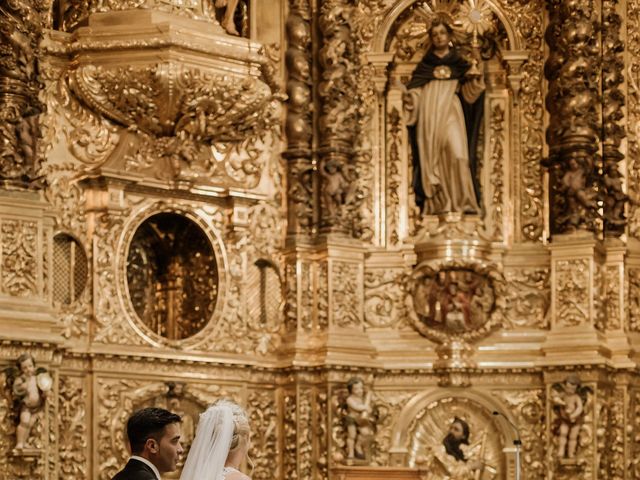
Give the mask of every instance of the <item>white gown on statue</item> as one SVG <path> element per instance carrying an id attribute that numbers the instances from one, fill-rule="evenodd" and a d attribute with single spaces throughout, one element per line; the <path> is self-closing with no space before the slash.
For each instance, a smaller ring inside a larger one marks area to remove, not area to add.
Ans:
<path id="1" fill-rule="evenodd" d="M 433 80 L 421 87 L 409 90 L 412 100 L 413 109 L 409 112 L 408 125 L 416 127 L 416 137 L 420 159 L 421 181 L 426 196 L 425 209 L 426 213 L 463 212 L 480 212 L 474 189 L 470 166 L 467 137 L 464 116 L 461 103 L 456 93 L 459 85 L 458 79 Z M 466 90 L 470 90 L 465 83 L 463 87 L 463 94 L 467 100 Z M 473 91 L 472 96 L 480 95 Z M 470 97 L 470 102 L 476 101 Z"/>

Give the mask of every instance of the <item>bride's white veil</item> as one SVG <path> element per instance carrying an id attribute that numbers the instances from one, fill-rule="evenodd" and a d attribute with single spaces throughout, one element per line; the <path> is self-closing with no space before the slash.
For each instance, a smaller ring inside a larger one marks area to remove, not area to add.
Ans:
<path id="1" fill-rule="evenodd" d="M 195 438 L 192 444 L 181 475 L 180 480 L 223 480 L 223 469 L 228 456 L 234 431 L 233 410 L 227 402 L 219 402 L 208 408 L 200 417 L 196 432 Z"/>

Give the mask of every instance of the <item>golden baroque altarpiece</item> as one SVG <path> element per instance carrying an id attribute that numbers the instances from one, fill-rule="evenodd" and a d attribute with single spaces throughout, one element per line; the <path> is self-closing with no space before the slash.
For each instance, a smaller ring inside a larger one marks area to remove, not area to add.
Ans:
<path id="1" fill-rule="evenodd" d="M 0 6 L 0 316 L 3 394 L 0 398 L 0 479 L 109 479 L 127 457 L 123 426 L 129 413 L 141 406 L 160 405 L 182 414 L 186 447 L 192 440 L 198 413 L 220 396 L 233 397 L 248 409 L 252 424 L 253 479 L 343 479 L 392 470 L 412 478 L 515 479 L 514 423 L 521 433 L 523 479 L 640 479 L 640 380 L 635 373 L 640 327 L 640 203 L 633 188 L 640 180 L 640 41 L 640 0 L 433 0 L 308 0 L 240 1 L 233 12 L 211 0 L 5 0 Z M 481 212 L 428 215 L 418 209 L 411 174 L 416 160 L 406 122 L 405 86 L 429 45 L 428 27 L 436 16 L 451 20 L 461 52 L 478 52 L 474 65 L 485 84 L 475 175 Z M 25 361 L 48 372 L 35 391 L 45 395 L 23 448 L 16 448 L 15 400 L 22 394 Z M 483 468 L 454 474 L 439 452 L 449 424 L 458 418 L 470 429 L 468 456 L 481 460 Z M 348 412 L 358 382 L 370 417 L 361 423 Z"/>

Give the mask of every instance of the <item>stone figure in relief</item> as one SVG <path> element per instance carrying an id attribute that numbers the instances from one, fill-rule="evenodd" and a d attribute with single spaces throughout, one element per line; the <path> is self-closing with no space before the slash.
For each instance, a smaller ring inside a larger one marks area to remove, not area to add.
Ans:
<path id="1" fill-rule="evenodd" d="M 577 450 L 579 436 L 583 421 L 589 388 L 581 385 L 580 379 L 576 374 L 572 374 L 567 377 L 563 383 L 558 383 L 553 385 L 551 398 L 556 414 L 556 419 L 554 423 L 553 430 L 558 440 L 558 459 L 564 459 L 566 458 L 571 459 L 575 458 Z"/>
<path id="2" fill-rule="evenodd" d="M 421 320 L 429 327 L 452 333 L 463 333 L 477 329 L 487 322 L 493 310 L 496 301 L 495 294 L 488 279 L 484 276 L 470 270 L 458 269 L 437 271 L 433 276 L 425 277 L 417 286 L 414 292 L 414 307 Z"/>
<path id="3" fill-rule="evenodd" d="M 425 214 L 438 214 L 452 212 L 475 214 L 480 213 L 475 154 L 483 111 L 483 102 L 485 85 L 481 74 L 466 61 L 451 44 L 453 30 L 450 25 L 441 19 L 435 19 L 429 30 L 431 47 L 415 69 L 407 86 L 408 91 L 403 95 L 413 154 L 413 185 L 417 203 Z"/>
<path id="4" fill-rule="evenodd" d="M 473 480 L 492 479 L 496 477 L 496 469 L 485 462 L 485 454 L 486 432 L 472 444 L 470 440 L 471 434 L 469 424 L 463 418 L 455 417 L 449 426 L 448 431 L 440 446 L 433 448 L 431 459 L 419 459 L 419 464 L 426 464 L 426 469 L 429 473 L 428 480 Z"/>
<path id="5" fill-rule="evenodd" d="M 346 445 L 347 447 L 347 459 L 358 459 L 363 460 L 369 457 L 369 445 L 375 430 L 373 410 L 371 403 L 371 393 L 370 391 L 365 394 L 365 389 L 363 380 L 357 377 L 353 377 L 348 381 L 347 386 L 349 394 L 346 400 L 346 414 L 344 420 L 347 433 Z"/>
<path id="6" fill-rule="evenodd" d="M 17 368 L 10 368 L 7 372 L 7 385 L 10 389 L 18 418 L 18 424 L 16 430 L 16 444 L 15 449 L 19 452 L 25 449 L 32 429 L 37 421 L 38 417 L 44 406 L 53 383 L 50 374 L 43 368 L 36 368 L 34 358 L 28 353 L 24 353 L 18 357 L 16 362 Z"/>

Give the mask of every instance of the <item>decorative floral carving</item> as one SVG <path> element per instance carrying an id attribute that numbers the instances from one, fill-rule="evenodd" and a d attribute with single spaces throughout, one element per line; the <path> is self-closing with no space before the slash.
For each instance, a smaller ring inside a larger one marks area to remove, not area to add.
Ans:
<path id="1" fill-rule="evenodd" d="M 520 268 L 522 269 L 507 270 L 505 274 L 506 284 L 506 319 L 511 328 L 522 327 L 547 328 L 549 327 L 550 287 L 549 269 L 545 268 L 531 269 Z"/>
<path id="2" fill-rule="evenodd" d="M 626 30 L 626 47 L 628 62 L 626 69 L 628 86 L 627 105 L 627 120 L 626 131 L 628 142 L 627 168 L 628 178 L 628 185 L 638 185 L 640 181 L 640 23 L 628 20 L 625 24 Z M 629 233 L 635 238 L 640 238 L 640 205 L 636 196 L 633 202 L 629 202 Z M 640 14 L 640 2 L 634 0 L 626 2 L 626 19 L 638 18 Z"/>
<path id="3" fill-rule="evenodd" d="M 620 266 L 616 265 L 609 265 L 604 268 L 603 284 L 602 287 L 604 296 L 602 308 L 605 308 L 606 329 L 611 330 L 616 330 L 622 328 L 621 307 L 621 298 L 620 293 L 623 286 L 621 285 Z"/>
<path id="4" fill-rule="evenodd" d="M 374 404 L 378 415 L 378 420 L 376 433 L 374 442 L 375 448 L 373 452 L 372 465 L 386 466 L 390 464 L 389 457 L 392 444 L 391 434 L 395 423 L 399 421 L 399 415 L 401 411 L 410 399 L 414 397 L 414 393 L 409 393 L 405 391 L 380 391 L 375 394 Z"/>
<path id="5" fill-rule="evenodd" d="M 271 89 L 260 80 L 252 77 L 236 78 L 189 68 L 173 68 L 168 64 L 159 64 L 139 67 L 127 66 L 108 68 L 92 65 L 86 65 L 70 72 L 71 85 L 75 93 L 93 109 L 126 127 L 131 127 L 157 137 L 178 135 L 182 131 L 204 142 L 237 142 L 264 130 L 265 112 L 271 99 Z M 180 85 L 178 92 L 167 87 L 172 84 Z"/>
<path id="6" fill-rule="evenodd" d="M 490 113 L 490 126 L 491 130 L 490 147 L 490 158 L 492 186 L 491 219 L 491 225 L 493 225 L 492 238 L 498 241 L 504 238 L 503 228 L 504 200 L 504 164 L 505 120 L 505 108 L 499 103 L 495 103 L 492 107 Z"/>
<path id="7" fill-rule="evenodd" d="M 122 314 L 117 289 L 115 260 L 119 237 L 122 231 L 124 219 L 117 215 L 104 213 L 98 216 L 95 233 L 96 238 L 94 280 L 96 284 L 95 293 L 95 307 L 94 317 L 96 324 L 93 340 L 98 343 L 132 344 L 139 345 L 144 344 L 142 338 L 134 332 L 127 322 L 126 317 Z"/>
<path id="8" fill-rule="evenodd" d="M 577 259 L 575 260 L 557 260 L 555 266 L 556 283 L 555 312 L 555 320 L 559 326 L 573 326 L 587 323 L 590 319 L 589 292 L 589 259 Z"/>
<path id="9" fill-rule="evenodd" d="M 627 422 L 625 414 L 627 408 L 626 391 L 625 387 L 606 389 L 602 399 L 606 404 L 606 415 L 600 415 L 599 420 L 598 431 L 605 433 L 598 435 L 598 451 L 602 452 L 598 466 L 598 475 L 612 480 L 624 480 L 627 469 L 625 465 L 625 426 Z"/>
<path id="10" fill-rule="evenodd" d="M 361 290 L 360 286 L 361 278 L 358 264 L 352 264 L 344 262 L 334 262 L 332 269 L 333 288 L 331 304 L 332 324 L 341 327 L 355 327 L 360 325 L 360 316 L 361 301 L 359 293 Z"/>
<path id="11" fill-rule="evenodd" d="M 226 12 L 225 7 L 216 8 L 219 2 L 210 0 L 81 0 L 62 0 L 58 15 L 60 28 L 65 31 L 72 31 L 86 21 L 90 14 L 133 9 L 149 9 L 173 14 L 195 19 L 218 23 L 216 19 L 216 12 L 222 17 L 222 11 Z M 233 13 L 232 9 L 227 16 L 225 14 L 224 28 L 234 35 L 238 34 L 233 25 Z M 230 25 L 228 19 L 232 19 Z"/>
<path id="12" fill-rule="evenodd" d="M 544 400 L 545 398 L 544 391 L 539 389 L 517 390 L 494 390 L 492 393 L 503 400 L 506 404 L 519 430 L 523 450 L 522 455 L 523 466 L 521 471 L 526 471 L 533 478 L 546 478 L 547 469 L 546 456 L 546 433 L 544 428 L 545 410 Z"/>
<path id="13" fill-rule="evenodd" d="M 3 219 L 1 224 L 2 240 L 2 262 L 1 281 L 2 291 L 12 296 L 21 297 L 38 295 L 38 261 L 36 255 L 38 248 L 38 226 L 36 222 L 30 221 Z"/>
<path id="14" fill-rule="evenodd" d="M 602 5 L 602 81 L 603 162 L 604 206 L 604 229 L 607 234 L 613 236 L 618 236 L 624 233 L 626 225 L 625 208 L 628 198 L 623 189 L 623 176 L 620 172 L 618 164 L 623 160 L 624 156 L 620 150 L 622 140 L 625 136 L 625 129 L 622 124 L 625 99 L 621 87 L 624 82 L 624 45 L 620 38 L 622 20 L 616 9 L 619 0 L 603 0 Z"/>
<path id="15" fill-rule="evenodd" d="M 329 476 L 328 467 L 329 469 L 329 453 L 328 444 L 329 440 L 328 396 L 326 391 L 322 388 L 316 389 L 316 397 L 315 401 L 316 409 L 316 422 L 317 426 L 316 430 L 317 448 L 317 458 L 316 463 L 318 476 L 319 480 L 328 480 Z"/>
<path id="16" fill-rule="evenodd" d="M 628 282 L 629 284 L 627 302 L 628 300 L 628 330 L 632 332 L 640 332 L 640 269 L 634 268 L 630 268 L 628 272 Z"/>
<path id="17" fill-rule="evenodd" d="M 399 229 L 400 217 L 400 193 L 402 164 L 400 153 L 402 146 L 402 135 L 403 125 L 401 116 L 398 108 L 394 106 L 389 113 L 388 118 L 388 134 L 387 173 L 386 177 L 387 185 L 387 215 L 388 221 L 387 226 L 390 246 L 396 246 L 400 244 L 400 233 Z"/>
<path id="18" fill-rule="evenodd" d="M 404 301 L 405 292 L 403 287 L 404 275 L 402 271 L 388 269 L 373 269 L 365 271 L 364 284 L 365 293 L 364 306 L 364 314 L 365 324 L 370 327 L 378 328 L 383 327 L 389 328 L 398 326 L 403 323 Z"/>
<path id="19" fill-rule="evenodd" d="M 252 477 L 258 480 L 267 480 L 279 476 L 278 467 L 278 434 L 277 407 L 273 391 L 253 391 L 249 396 L 247 408 L 250 418 L 252 433 L 252 446 L 250 454 L 255 466 Z"/>
<path id="20" fill-rule="evenodd" d="M 314 432 L 312 403 L 313 399 L 313 390 L 310 388 L 300 388 L 298 391 L 298 434 L 296 439 L 298 446 L 298 474 L 301 479 L 313 478 L 313 467 L 314 463 L 313 454 L 313 436 Z"/>
<path id="21" fill-rule="evenodd" d="M 297 454 L 298 450 L 297 435 L 297 397 L 294 391 L 285 393 L 284 398 L 284 424 L 283 428 L 284 432 L 284 461 L 283 468 L 284 478 L 295 480 L 299 479 L 297 467 Z"/>
<path id="22" fill-rule="evenodd" d="M 628 413 L 629 430 L 630 434 L 628 438 L 629 442 L 628 453 L 628 459 L 631 478 L 637 478 L 640 474 L 640 437 L 634 434 L 640 426 L 640 391 L 637 386 L 629 391 L 629 415 Z"/>
<path id="23" fill-rule="evenodd" d="M 543 130 L 543 48 L 544 2 L 540 1 L 505 0 L 499 3 L 505 14 L 514 24 L 523 44 L 529 51 L 529 57 L 521 67 L 522 77 L 519 94 L 520 132 L 516 144 L 520 152 L 520 183 L 518 187 L 520 207 L 520 228 L 524 241 L 541 242 L 544 224 L 544 179 L 542 164 L 544 139 Z"/>
<path id="24" fill-rule="evenodd" d="M 67 478 L 89 478 L 88 464 L 88 448 L 89 442 L 87 408 L 87 388 L 85 380 L 81 377 L 61 376 L 59 391 L 59 438 L 58 438 L 61 475 Z"/>

